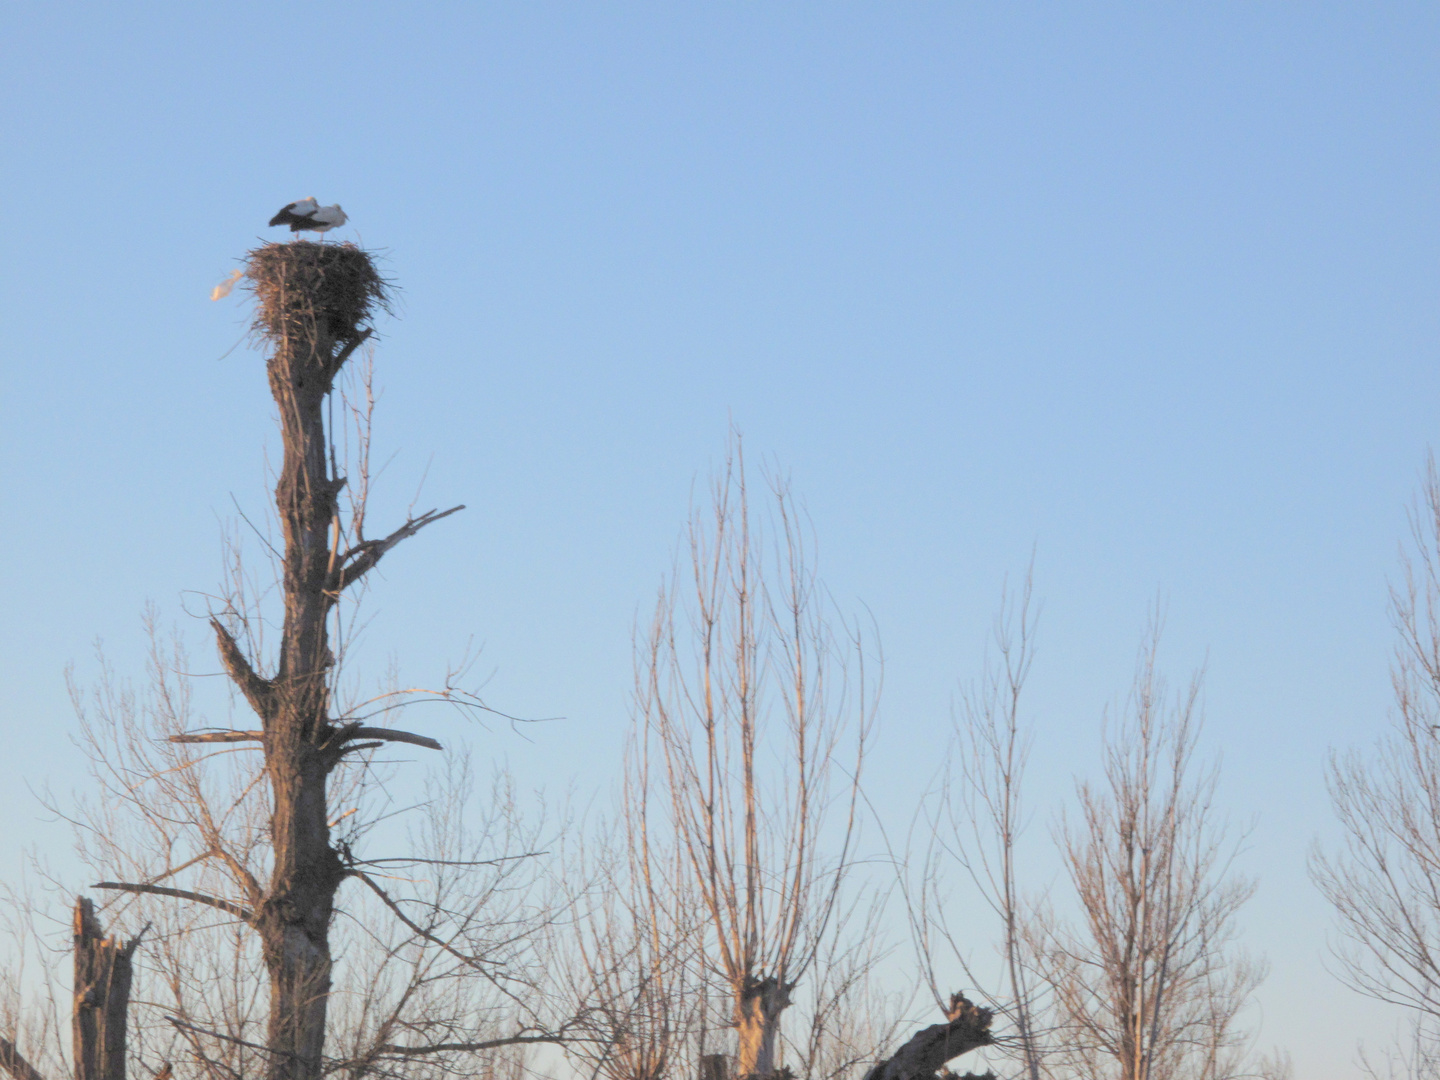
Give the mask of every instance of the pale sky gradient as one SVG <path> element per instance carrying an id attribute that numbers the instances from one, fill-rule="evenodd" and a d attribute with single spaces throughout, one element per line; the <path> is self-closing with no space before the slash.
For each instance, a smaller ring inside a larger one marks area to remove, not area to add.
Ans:
<path id="1" fill-rule="evenodd" d="M 192 640 L 198 669 L 214 664 L 182 594 L 218 583 L 221 528 L 239 506 L 263 513 L 265 452 L 276 448 L 261 356 L 241 346 L 246 303 L 206 299 L 287 200 L 339 201 L 403 291 L 399 318 L 381 324 L 383 490 L 376 523 L 402 513 L 424 477 L 423 503 L 470 506 L 390 557 L 374 593 L 365 658 L 428 679 L 475 641 L 496 706 L 565 721 L 519 736 L 436 724 L 539 785 L 605 786 L 626 728 L 631 626 L 669 564 L 693 485 L 720 456 L 732 417 L 753 456 L 780 462 L 815 519 L 823 577 L 845 607 L 872 611 L 887 653 L 881 739 L 869 785 L 881 812 L 902 821 L 943 744 L 956 682 L 975 675 L 1001 584 L 1034 557 L 1044 611 L 1035 680 L 1034 872 L 1046 876 L 1050 811 L 1093 763 L 1102 712 L 1122 699 L 1151 604 L 1168 610 L 1163 661 L 1177 683 L 1206 667 L 1207 747 L 1224 755 L 1224 793 L 1236 823 L 1256 823 L 1241 863 L 1262 885 L 1245 914 L 1248 943 L 1271 958 L 1260 1042 L 1290 1048 L 1301 1080 L 1353 1077 L 1355 1039 L 1393 1020 L 1331 981 L 1322 964 L 1328 914 L 1303 872 L 1306 846 L 1331 832 L 1321 772 L 1328 749 L 1371 741 L 1389 710 L 1387 596 L 1417 479 L 1440 428 L 1439 8 L 1429 4 L 434 4 L 14 4 L 0 10 L 0 315 L 5 331 L 0 373 L 0 725 L 0 878 L 14 878 L 27 840 L 61 851 L 67 833 L 43 820 L 26 785 L 78 786 L 64 667 L 90 682 L 97 636 L 122 671 L 141 675 L 140 611 L 150 600 Z"/>

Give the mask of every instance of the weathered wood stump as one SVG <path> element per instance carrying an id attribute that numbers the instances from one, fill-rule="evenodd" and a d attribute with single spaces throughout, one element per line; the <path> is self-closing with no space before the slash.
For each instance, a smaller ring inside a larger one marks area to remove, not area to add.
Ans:
<path id="1" fill-rule="evenodd" d="M 892 1056 L 880 1062 L 866 1073 L 865 1080 L 934 1080 L 950 1061 L 970 1051 L 993 1044 L 994 1040 L 990 1027 L 993 1018 L 991 1010 L 976 1006 L 961 993 L 955 993 L 946 1011 L 947 1023 L 931 1025 L 919 1031 Z M 982 1080 L 986 1077 L 994 1080 L 992 1073 L 983 1075 L 969 1074 L 957 1080 Z"/>

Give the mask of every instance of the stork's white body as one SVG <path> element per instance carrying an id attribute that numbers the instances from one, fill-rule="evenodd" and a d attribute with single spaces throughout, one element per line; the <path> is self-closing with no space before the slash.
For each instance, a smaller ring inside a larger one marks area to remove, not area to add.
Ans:
<path id="1" fill-rule="evenodd" d="M 320 207 L 309 217 L 311 224 L 302 227 L 306 229 L 319 232 L 323 232 L 342 225 L 348 220 L 346 215 L 337 203 L 329 206 Z"/>

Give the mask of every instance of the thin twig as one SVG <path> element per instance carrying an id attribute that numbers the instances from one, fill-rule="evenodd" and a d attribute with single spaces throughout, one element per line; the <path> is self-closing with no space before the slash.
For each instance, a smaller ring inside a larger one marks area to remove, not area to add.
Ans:
<path id="1" fill-rule="evenodd" d="M 467 964 L 478 968 L 486 963 L 493 963 L 469 956 L 456 949 L 448 943 L 421 927 L 407 916 L 393 899 L 367 874 L 354 868 L 350 871 L 372 890 L 396 915 L 403 923 L 416 933 Z"/>
<path id="2" fill-rule="evenodd" d="M 278 1050 L 219 1032 L 202 1028 L 166 1014 L 165 1019 L 177 1028 L 208 1036 L 267 1053 L 291 1057 L 296 1056 L 293 1052 Z"/>

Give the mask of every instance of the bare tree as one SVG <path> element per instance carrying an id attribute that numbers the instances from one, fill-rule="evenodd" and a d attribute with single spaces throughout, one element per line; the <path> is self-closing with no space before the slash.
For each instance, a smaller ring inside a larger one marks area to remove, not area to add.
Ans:
<path id="1" fill-rule="evenodd" d="M 907 872 L 913 860 L 903 860 L 901 877 L 912 934 L 922 974 L 937 1004 L 945 1006 L 944 982 L 938 968 L 941 963 L 953 964 L 972 987 L 997 986 L 998 993 L 983 995 L 990 1008 L 1009 1023 L 1011 1029 L 995 1036 L 996 1047 L 1017 1058 L 1027 1080 L 1040 1080 L 1042 1066 L 1040 985 L 1025 943 L 1025 907 L 1017 879 L 1017 844 L 1025 825 L 1022 784 L 1031 741 L 1021 722 L 1021 699 L 1033 660 L 1037 612 L 1032 598 L 1033 574 L 1028 571 L 1018 597 L 1003 596 L 992 632 L 998 662 L 987 661 L 980 682 L 963 692 L 937 798 L 924 804 L 916 820 L 926 839 L 913 876 Z M 972 953 L 975 938 L 987 936 L 970 909 L 958 909 L 951 891 L 951 866 L 961 868 L 999 928 L 999 975 L 978 969 Z"/>
<path id="2" fill-rule="evenodd" d="M 209 621 L 225 671 L 252 718 L 212 726 L 195 703 L 193 665 L 152 626 L 149 683 L 138 692 L 107 670 L 94 694 L 75 694 L 96 783 L 88 800 L 75 814 L 82 856 L 118 897 L 110 913 L 122 926 L 153 925 L 138 959 L 147 985 L 133 1027 L 148 1059 L 208 1080 L 237 1080 L 263 1073 L 274 1080 L 317 1080 L 329 1071 L 361 1076 L 435 1077 L 482 1070 L 494 1049 L 564 1038 L 564 1024 L 548 1018 L 535 946 L 548 916 L 536 904 L 541 818 L 524 821 L 503 778 L 478 799 L 464 761 L 454 758 L 401 830 L 386 785 L 393 768 L 377 755 L 397 746 L 441 749 L 436 740 L 390 726 L 399 705 L 425 700 L 483 709 L 450 672 L 434 691 L 394 689 L 366 697 L 340 678 L 356 602 L 372 570 L 397 544 L 461 508 L 415 514 L 384 537 L 365 534 L 371 394 L 363 377 L 336 425 L 333 393 L 347 363 L 373 335 L 367 320 L 386 303 L 386 289 L 368 255 L 351 245 L 268 244 L 250 255 L 249 276 L 258 300 L 256 333 L 272 349 L 266 368 L 280 418 L 283 453 L 275 494 L 280 543 L 270 544 L 279 612 L 233 550 L 230 587 L 212 606 Z M 277 613 L 280 630 L 272 650 L 265 633 Z"/>
<path id="3" fill-rule="evenodd" d="M 1031 925 L 1031 942 L 1053 998 L 1062 1062 L 1080 1076 L 1123 1080 L 1215 1080 L 1238 1075 L 1246 1038 L 1237 1019 L 1264 972 L 1235 948 L 1235 916 L 1255 886 L 1230 872 L 1234 849 L 1212 805 L 1219 770 L 1196 764 L 1198 678 L 1171 703 L 1154 665 L 1158 632 L 1153 630 L 1142 653 L 1126 720 L 1105 742 L 1104 786 L 1079 785 L 1079 823 L 1063 822 L 1058 836 L 1068 876 L 1082 913 L 1079 927 L 1069 927 L 1042 910 Z"/>
<path id="4" fill-rule="evenodd" d="M 1343 830 L 1343 846 L 1335 853 L 1313 852 L 1311 875 L 1336 912 L 1341 937 L 1333 946 L 1342 979 L 1357 991 L 1411 1010 L 1416 1022 L 1412 1048 L 1405 1054 L 1434 1072 L 1436 1039 L 1440 1036 L 1440 736 L 1440 510 L 1440 480 L 1433 457 L 1429 462 L 1421 502 L 1411 517 L 1412 553 L 1405 558 L 1402 584 L 1391 591 L 1393 619 L 1398 637 L 1392 675 L 1396 706 L 1391 724 L 1370 755 L 1353 750 L 1331 756 L 1328 779 L 1330 798 Z"/>
<path id="5" fill-rule="evenodd" d="M 781 1017 L 845 905 L 844 885 L 853 857 L 860 769 L 875 704 L 859 633 L 848 626 L 837 636 L 827 600 L 809 564 L 809 540 L 785 483 L 775 480 L 768 487 L 770 514 L 752 516 L 742 455 L 737 437 L 704 513 L 693 512 L 688 531 L 688 565 L 662 593 L 650 632 L 640 649 L 636 753 L 664 762 L 662 775 L 648 777 L 663 793 L 641 827 L 649 834 L 649 881 L 673 864 L 663 845 L 678 851 L 678 868 L 704 916 L 702 958 L 730 1004 L 727 1020 L 736 1032 L 735 1071 L 742 1077 L 775 1072 Z"/>

